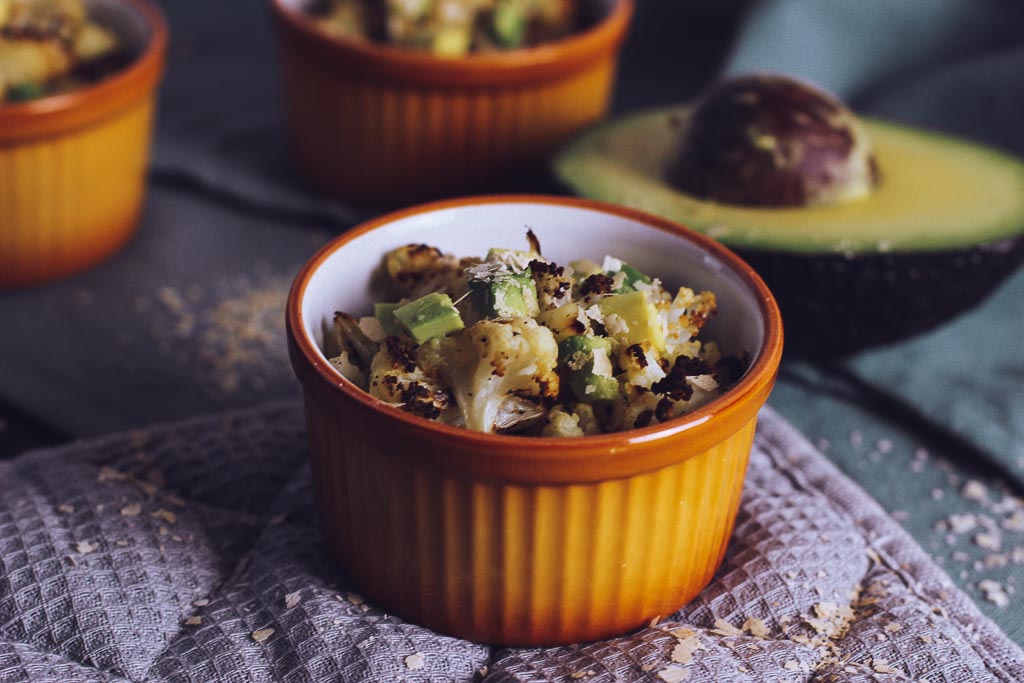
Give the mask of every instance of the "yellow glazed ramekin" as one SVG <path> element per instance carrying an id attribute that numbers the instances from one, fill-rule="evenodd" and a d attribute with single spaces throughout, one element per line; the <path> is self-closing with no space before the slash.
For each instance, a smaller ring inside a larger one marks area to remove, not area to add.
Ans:
<path id="1" fill-rule="evenodd" d="M 370 43 L 335 39 L 304 15 L 302 0 L 271 0 L 281 40 L 288 126 L 294 158 L 300 171 L 321 193 L 363 205 L 394 205 L 481 189 L 536 165 L 580 129 L 604 116 L 608 109 L 620 47 L 633 12 L 633 0 L 598 0 L 591 3 L 602 17 L 594 26 L 570 38 L 538 47 L 452 59 Z"/>
<path id="2" fill-rule="evenodd" d="M 96 264 L 114 253 L 133 233 L 141 213 L 157 84 L 162 74 L 168 35 L 163 17 L 155 5 L 143 0 L 87 0 L 90 16 L 114 29 L 139 56 L 124 70 L 96 84 L 62 94 L 18 104 L 0 104 L 0 286 L 30 285 L 65 276 Z"/>
<path id="3" fill-rule="evenodd" d="M 439 631 L 480 641 L 513 645 L 547 645 L 591 640 L 625 632 L 676 610 L 707 585 L 722 560 L 738 507 L 757 416 L 773 385 L 782 347 L 781 320 L 774 299 L 754 272 L 722 245 L 662 219 L 628 209 L 581 200 L 534 197 L 488 197 L 426 205 L 373 220 L 332 241 L 297 276 L 288 301 L 287 324 L 292 363 L 304 391 L 313 478 L 325 534 L 330 547 L 362 591 L 390 611 Z M 740 383 L 704 408 L 664 424 L 616 434 L 563 439 L 488 435 L 422 420 L 376 400 L 337 374 L 319 350 L 322 326 L 336 310 L 372 311 L 371 276 L 386 250 L 410 242 L 426 242 L 458 255 L 483 254 L 489 246 L 516 247 L 526 224 L 537 234 L 545 254 L 557 262 L 612 254 L 674 285 L 715 290 L 721 310 L 706 332 L 729 352 L 750 352 L 752 363 Z"/>

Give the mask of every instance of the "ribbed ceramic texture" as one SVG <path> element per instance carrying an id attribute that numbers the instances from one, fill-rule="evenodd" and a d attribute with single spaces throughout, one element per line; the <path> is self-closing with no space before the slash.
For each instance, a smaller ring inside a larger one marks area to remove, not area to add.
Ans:
<path id="1" fill-rule="evenodd" d="M 288 126 L 298 167 L 319 190 L 329 195 L 366 204 L 392 204 L 473 191 L 517 173 L 543 159 L 578 130 L 602 117 L 608 108 L 617 60 L 612 53 L 570 74 L 522 83 L 497 83 L 491 86 L 419 85 L 379 78 L 368 79 L 325 64 L 284 40 L 283 59 L 287 98 Z"/>
<path id="2" fill-rule="evenodd" d="M 357 584 L 385 608 L 442 632 L 489 642 L 517 645 L 581 642 L 625 632 L 676 610 L 708 584 L 722 559 L 739 504 L 743 480 L 754 433 L 754 420 L 707 452 L 653 472 L 594 483 L 557 486 L 511 484 L 458 476 L 417 464 L 414 459 L 394 458 L 335 420 L 307 395 L 307 416 L 314 480 L 327 538 Z"/>
<path id="3" fill-rule="evenodd" d="M 0 285 L 24 285 L 37 283 L 72 273 L 97 263 L 115 252 L 132 234 L 136 226 L 141 208 L 154 100 L 152 94 L 112 117 L 66 133 L 0 144 Z"/>

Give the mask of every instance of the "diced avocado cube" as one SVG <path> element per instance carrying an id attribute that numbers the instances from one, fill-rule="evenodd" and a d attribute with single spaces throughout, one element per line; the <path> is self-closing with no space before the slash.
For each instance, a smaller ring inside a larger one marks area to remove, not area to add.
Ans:
<path id="1" fill-rule="evenodd" d="M 423 343 L 430 339 L 441 336 L 464 328 L 464 324 L 458 311 L 447 294 L 432 293 L 399 307 L 393 311 L 394 318 L 405 327 L 417 343 Z"/>
<path id="2" fill-rule="evenodd" d="M 461 57 L 469 53 L 472 37 L 468 26 L 456 25 L 443 26 L 434 34 L 431 46 L 434 54 L 441 57 Z"/>
<path id="3" fill-rule="evenodd" d="M 19 102 L 37 99 L 45 95 L 46 91 L 44 85 L 37 83 L 20 83 L 22 84 L 12 85 L 7 90 L 7 99 L 12 102 Z"/>
<path id="4" fill-rule="evenodd" d="M 483 318 L 533 317 L 539 314 L 536 286 L 529 271 L 513 272 L 504 264 L 483 264 L 477 267 L 468 269 L 466 273 L 473 305 Z"/>
<path id="5" fill-rule="evenodd" d="M 374 316 L 380 322 L 386 336 L 398 336 L 402 334 L 405 328 L 399 324 L 393 312 L 402 305 L 395 303 L 375 303 L 374 308 Z"/>
<path id="6" fill-rule="evenodd" d="M 559 365 L 567 372 L 570 387 L 578 400 L 587 403 L 603 400 L 612 400 L 619 397 L 619 384 L 612 374 L 610 355 L 612 344 L 607 338 L 578 335 L 563 339 L 559 344 Z"/>
<path id="7" fill-rule="evenodd" d="M 649 341 L 660 353 L 665 351 L 664 331 L 661 318 L 655 306 L 651 301 L 646 291 L 634 291 L 621 294 L 617 294 L 599 299 L 597 303 L 603 317 L 605 329 L 609 336 L 623 344 L 629 345 Z"/>
<path id="8" fill-rule="evenodd" d="M 524 40 L 527 26 L 527 18 L 521 3 L 514 0 L 506 0 L 498 3 L 494 11 L 493 20 L 493 31 L 498 43 L 506 48 L 516 48 L 521 46 Z"/>

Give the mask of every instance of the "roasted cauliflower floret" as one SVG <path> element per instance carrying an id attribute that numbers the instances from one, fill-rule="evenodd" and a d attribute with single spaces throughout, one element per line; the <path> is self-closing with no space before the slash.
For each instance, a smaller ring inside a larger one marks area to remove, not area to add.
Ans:
<path id="1" fill-rule="evenodd" d="M 448 387 L 423 371 L 417 364 L 417 345 L 409 338 L 385 337 L 371 363 L 369 375 L 369 393 L 382 401 L 396 405 L 406 411 L 431 420 L 442 418 L 445 412 L 454 407 L 454 400 Z"/>
<path id="2" fill-rule="evenodd" d="M 591 405 L 582 403 L 571 406 L 556 405 L 548 413 L 548 422 L 542 430 L 541 435 L 547 437 L 568 437 L 583 436 L 603 433 Z"/>
<path id="3" fill-rule="evenodd" d="M 545 413 L 548 405 L 558 397 L 559 381 L 557 372 L 558 348 L 551 331 L 528 318 L 512 318 L 481 321 L 420 349 L 425 364 L 439 373 L 446 385 L 452 388 L 455 400 L 463 415 L 465 426 L 474 430 L 489 433 L 519 427 Z"/>
<path id="4" fill-rule="evenodd" d="M 661 368 L 659 355 L 650 342 L 646 341 L 623 347 L 619 353 L 619 365 L 623 371 L 623 378 L 626 383 L 649 389 L 666 376 L 665 370 Z"/>
<path id="5" fill-rule="evenodd" d="M 454 300 L 462 296 L 468 290 L 463 269 L 477 259 L 459 259 L 452 255 L 444 253 L 437 248 L 422 244 L 410 244 L 394 249 L 385 255 L 385 267 L 389 277 L 396 285 L 404 297 L 415 299 L 432 292 L 447 293 Z"/>
<path id="6" fill-rule="evenodd" d="M 691 288 L 681 287 L 669 306 L 660 306 L 659 311 L 663 317 L 665 329 L 665 340 L 670 359 L 680 355 L 694 355 L 696 349 L 700 349 L 700 342 L 694 344 L 694 340 L 706 324 L 717 312 L 717 302 L 714 293 L 707 291 L 695 293 Z"/>
<path id="7" fill-rule="evenodd" d="M 540 311 L 546 311 L 558 308 L 572 301 L 574 279 L 572 269 L 567 267 L 559 266 L 553 263 L 538 259 L 529 262 L 529 269 L 536 287 L 537 295 Z"/>

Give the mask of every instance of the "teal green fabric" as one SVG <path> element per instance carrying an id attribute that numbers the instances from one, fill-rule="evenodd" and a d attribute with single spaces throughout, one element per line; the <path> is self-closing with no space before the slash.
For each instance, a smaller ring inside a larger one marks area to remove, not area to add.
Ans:
<path id="1" fill-rule="evenodd" d="M 892 347 L 862 354 L 845 364 L 853 373 L 881 391 L 898 397 L 936 425 L 967 442 L 983 457 L 991 458 L 996 465 L 1018 481 L 1024 482 L 1024 272 L 1020 272 L 997 292 L 986 304 L 932 333 Z"/>
<path id="2" fill-rule="evenodd" d="M 1012 510 L 1022 510 L 1024 486 L 1024 272 L 1018 272 L 983 305 L 934 331 L 905 342 L 824 364 L 786 362 L 771 404 L 825 450 L 826 454 L 881 502 L 1017 642 L 1024 643 L 1024 529 L 1017 529 Z M 741 28 L 726 74 L 774 70 L 811 80 L 842 97 L 860 112 L 957 134 L 1024 156 L 1024 3 L 995 0 L 814 0 L 771 0 L 755 5 Z M 978 586 L 985 580 L 1016 588 L 1004 606 Z M 982 527 L 951 533 L 948 521 L 955 514 L 965 530 L 974 522 L 996 527 L 996 538 L 977 539 Z"/>

